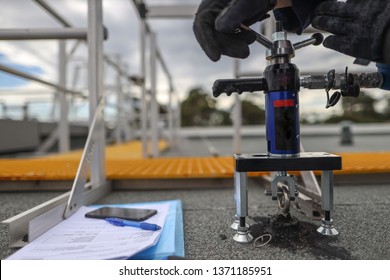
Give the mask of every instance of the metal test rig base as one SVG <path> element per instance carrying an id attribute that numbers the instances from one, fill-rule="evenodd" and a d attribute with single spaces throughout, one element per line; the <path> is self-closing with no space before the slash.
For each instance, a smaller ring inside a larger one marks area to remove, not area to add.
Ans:
<path id="1" fill-rule="evenodd" d="M 333 222 L 329 215 L 333 209 L 333 170 L 341 170 L 341 157 L 336 155 L 322 152 L 316 152 L 314 153 L 301 153 L 295 157 L 272 157 L 265 153 L 259 154 L 235 154 L 234 189 L 236 208 L 236 218 L 231 228 L 238 230 L 233 239 L 241 243 L 249 243 L 254 239 L 249 232 L 245 219 L 248 213 L 247 176 L 247 172 L 254 172 L 265 171 L 272 172 L 276 171 L 279 173 L 273 178 L 271 187 L 272 199 L 276 200 L 278 189 L 278 182 L 286 182 L 289 186 L 289 194 L 290 200 L 295 200 L 296 192 L 296 187 L 295 179 L 287 174 L 287 171 L 309 171 L 318 170 L 322 171 L 321 178 L 322 201 L 321 206 L 324 213 L 324 219 L 322 219 L 322 224 L 317 231 L 322 234 L 330 236 L 339 234 L 333 226 Z"/>

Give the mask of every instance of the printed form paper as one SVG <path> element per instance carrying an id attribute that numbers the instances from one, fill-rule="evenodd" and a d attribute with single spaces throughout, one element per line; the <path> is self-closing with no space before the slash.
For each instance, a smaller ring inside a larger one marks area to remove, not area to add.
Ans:
<path id="1" fill-rule="evenodd" d="M 43 260 L 55 259 L 58 260 L 71 260 L 88 259 L 92 260 L 105 259 L 126 259 L 156 244 L 163 229 L 156 231 L 143 230 L 135 227 L 119 227 L 111 224 L 104 220 L 87 218 L 83 217 L 87 213 L 97 208 L 83 206 L 77 212 L 67 219 L 63 221 L 9 257 L 8 259 Z M 157 224 L 163 228 L 169 209 L 169 204 L 152 204 L 136 207 L 139 208 L 156 209 L 158 213 L 145 221 L 145 222 Z M 127 208 L 135 208 L 130 206 Z"/>

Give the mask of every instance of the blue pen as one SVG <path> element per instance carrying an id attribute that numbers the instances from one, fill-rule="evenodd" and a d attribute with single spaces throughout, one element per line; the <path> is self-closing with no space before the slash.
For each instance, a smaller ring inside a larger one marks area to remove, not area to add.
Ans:
<path id="1" fill-rule="evenodd" d="M 143 222 L 138 222 L 132 221 L 116 218 L 106 218 L 105 220 L 111 224 L 115 226 L 119 226 L 123 227 L 126 226 L 133 227 L 137 227 L 146 230 L 156 231 L 161 229 L 161 226 L 154 224 Z"/>

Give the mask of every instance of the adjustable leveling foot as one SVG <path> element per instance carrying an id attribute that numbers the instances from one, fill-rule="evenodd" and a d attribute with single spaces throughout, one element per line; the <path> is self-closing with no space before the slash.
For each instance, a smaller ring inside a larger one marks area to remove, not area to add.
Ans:
<path id="1" fill-rule="evenodd" d="M 239 226 L 236 233 L 233 238 L 234 241 L 241 243 L 251 243 L 253 240 L 253 236 L 250 234 L 247 226 L 244 225 L 246 225 L 245 221 L 245 217 L 241 217 L 239 220 Z M 240 226 L 243 225 L 245 226 Z"/>
<path id="2" fill-rule="evenodd" d="M 321 222 L 321 226 L 317 229 L 317 232 L 327 236 L 335 236 L 339 234 L 339 232 L 334 228 L 333 223 L 333 219 L 330 218 L 330 211 L 325 211 L 325 218 L 323 218 Z"/>

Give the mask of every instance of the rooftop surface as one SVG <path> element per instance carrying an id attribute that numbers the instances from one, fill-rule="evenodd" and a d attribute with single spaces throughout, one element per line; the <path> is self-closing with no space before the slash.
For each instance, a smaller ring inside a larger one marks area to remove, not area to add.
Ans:
<path id="1" fill-rule="evenodd" d="M 251 226 L 252 234 L 256 237 L 267 232 L 273 233 L 275 237 L 270 243 L 257 249 L 254 243 L 244 245 L 233 242 L 234 231 L 230 228 L 235 212 L 233 197 L 233 183 L 222 186 L 217 183 L 205 186 L 200 181 L 198 186 L 187 186 L 178 181 L 174 188 L 166 188 L 142 190 L 142 186 L 138 190 L 114 191 L 97 203 L 128 203 L 180 199 L 183 203 L 185 243 L 186 258 L 191 259 L 390 259 L 390 219 L 390 199 L 389 182 L 385 180 L 375 180 L 375 174 L 368 183 L 356 179 L 340 184 L 336 175 L 334 189 L 335 209 L 332 216 L 336 229 L 341 233 L 335 237 L 324 237 L 315 232 L 321 221 L 310 219 L 292 208 L 291 213 L 295 220 L 292 227 L 276 231 L 268 225 L 269 219 L 279 213 L 276 202 L 264 194 L 264 183 L 251 181 L 248 187 L 249 201 L 249 217 L 247 221 Z M 344 147 L 339 144 L 339 137 L 331 135 L 327 137 L 309 136 L 302 140 L 307 151 L 327 151 L 331 152 L 344 151 L 384 151 L 389 149 L 388 135 L 371 136 L 365 135 L 356 135 L 353 146 Z M 46 192 L 5 192 L 0 195 L 0 218 L 2 221 L 61 194 L 61 192 Z M 210 156 L 208 149 L 210 143 L 219 150 L 219 155 L 228 155 L 232 153 L 231 139 L 216 137 L 207 139 L 188 136 L 179 148 L 166 151 L 162 156 Z M 0 259 L 6 258 L 14 250 L 9 248 L 5 226 L 0 224 Z M 243 152 L 254 152 L 257 147 L 264 147 L 262 142 L 251 136 L 245 136 L 242 142 Z"/>
<path id="2" fill-rule="evenodd" d="M 125 203 L 181 199 L 183 203 L 185 242 L 186 258 L 191 259 L 390 259 L 390 223 L 388 218 L 390 213 L 390 197 L 389 186 L 372 185 L 362 186 L 350 186 L 334 187 L 335 199 L 334 224 L 340 233 L 337 237 L 325 237 L 317 234 L 316 229 L 319 225 L 319 221 L 309 219 L 302 214 L 292 210 L 292 215 L 299 220 L 303 228 L 293 228 L 291 234 L 260 248 L 255 248 L 253 243 L 244 245 L 236 243 L 232 238 L 235 232 L 230 228 L 235 213 L 232 188 L 166 190 L 156 191 L 115 191 L 98 203 Z M 40 193 L 3 193 L 0 197 L 2 220 L 21 212 L 58 195 L 56 192 L 42 192 Z M 262 188 L 257 186 L 250 186 L 248 190 L 249 196 L 249 215 L 248 224 L 253 225 L 278 212 L 276 203 L 266 196 Z M 1 225 L 1 260 L 14 251 L 8 249 L 5 228 Z M 254 231 L 255 236 L 265 232 L 259 232 L 255 226 Z"/>

